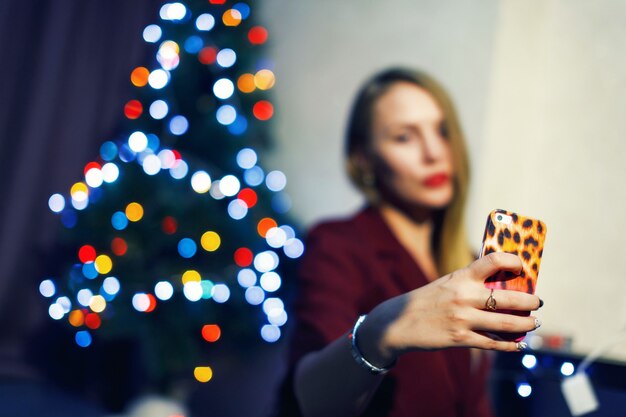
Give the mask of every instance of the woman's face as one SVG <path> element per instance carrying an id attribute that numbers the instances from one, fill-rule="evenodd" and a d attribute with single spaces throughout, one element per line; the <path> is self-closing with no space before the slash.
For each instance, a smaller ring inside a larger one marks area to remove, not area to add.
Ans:
<path id="1" fill-rule="evenodd" d="M 410 208 L 438 209 L 447 206 L 451 202 L 454 193 L 453 176 L 453 164 L 450 144 L 446 135 L 444 115 L 440 107 L 428 91 L 414 84 L 407 82 L 397 82 L 377 100 L 373 109 L 371 150 L 368 159 L 373 169 L 379 191 L 384 199 L 393 200 Z"/>

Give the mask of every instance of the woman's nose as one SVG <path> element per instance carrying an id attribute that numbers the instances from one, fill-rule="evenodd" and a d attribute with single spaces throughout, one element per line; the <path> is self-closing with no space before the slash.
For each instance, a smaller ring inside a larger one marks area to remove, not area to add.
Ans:
<path id="1" fill-rule="evenodd" d="M 434 161 L 438 160 L 444 156 L 445 152 L 445 145 L 444 140 L 438 132 L 433 131 L 423 134 L 422 144 L 424 159 L 428 161 Z"/>

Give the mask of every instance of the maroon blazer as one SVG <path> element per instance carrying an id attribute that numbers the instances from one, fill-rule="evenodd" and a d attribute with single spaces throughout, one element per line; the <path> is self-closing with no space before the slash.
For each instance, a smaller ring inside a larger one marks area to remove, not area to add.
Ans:
<path id="1" fill-rule="evenodd" d="M 308 352 L 321 349 L 351 329 L 359 315 L 367 313 L 378 304 L 390 298 L 427 284 L 427 279 L 417 263 L 395 237 L 377 209 L 368 206 L 351 218 L 324 222 L 311 229 L 307 239 L 306 251 L 299 268 L 299 291 L 295 307 L 296 327 L 292 345 L 292 364 Z M 449 349 L 438 351 L 409 353 L 400 357 L 395 368 L 385 376 L 365 415 L 400 417 L 416 416 L 423 417 L 481 417 L 492 416 L 486 393 L 486 360 L 472 369 L 469 349 Z"/>

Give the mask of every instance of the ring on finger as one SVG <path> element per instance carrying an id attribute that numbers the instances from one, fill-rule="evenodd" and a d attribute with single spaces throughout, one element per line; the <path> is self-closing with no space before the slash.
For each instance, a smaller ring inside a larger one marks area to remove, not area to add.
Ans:
<path id="1" fill-rule="evenodd" d="M 497 308 L 497 303 L 493 295 L 494 290 L 492 288 L 490 294 L 485 303 L 485 306 L 487 310 L 491 311 L 495 311 Z"/>

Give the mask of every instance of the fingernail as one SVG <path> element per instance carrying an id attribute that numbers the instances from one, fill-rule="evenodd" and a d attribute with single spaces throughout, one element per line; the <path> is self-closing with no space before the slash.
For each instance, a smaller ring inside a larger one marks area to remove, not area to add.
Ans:
<path id="1" fill-rule="evenodd" d="M 544 305 L 544 301 L 541 299 L 540 298 L 539 308 L 540 308 Z"/>
<path id="2" fill-rule="evenodd" d="M 534 318 L 535 325 L 535 329 L 539 328 L 540 326 L 541 328 L 542 323 L 539 318 Z"/>
<path id="3" fill-rule="evenodd" d="M 518 350 L 521 351 L 527 349 L 527 345 L 528 346 L 525 342 L 521 341 L 523 342 L 517 342 L 516 345 Z"/>

